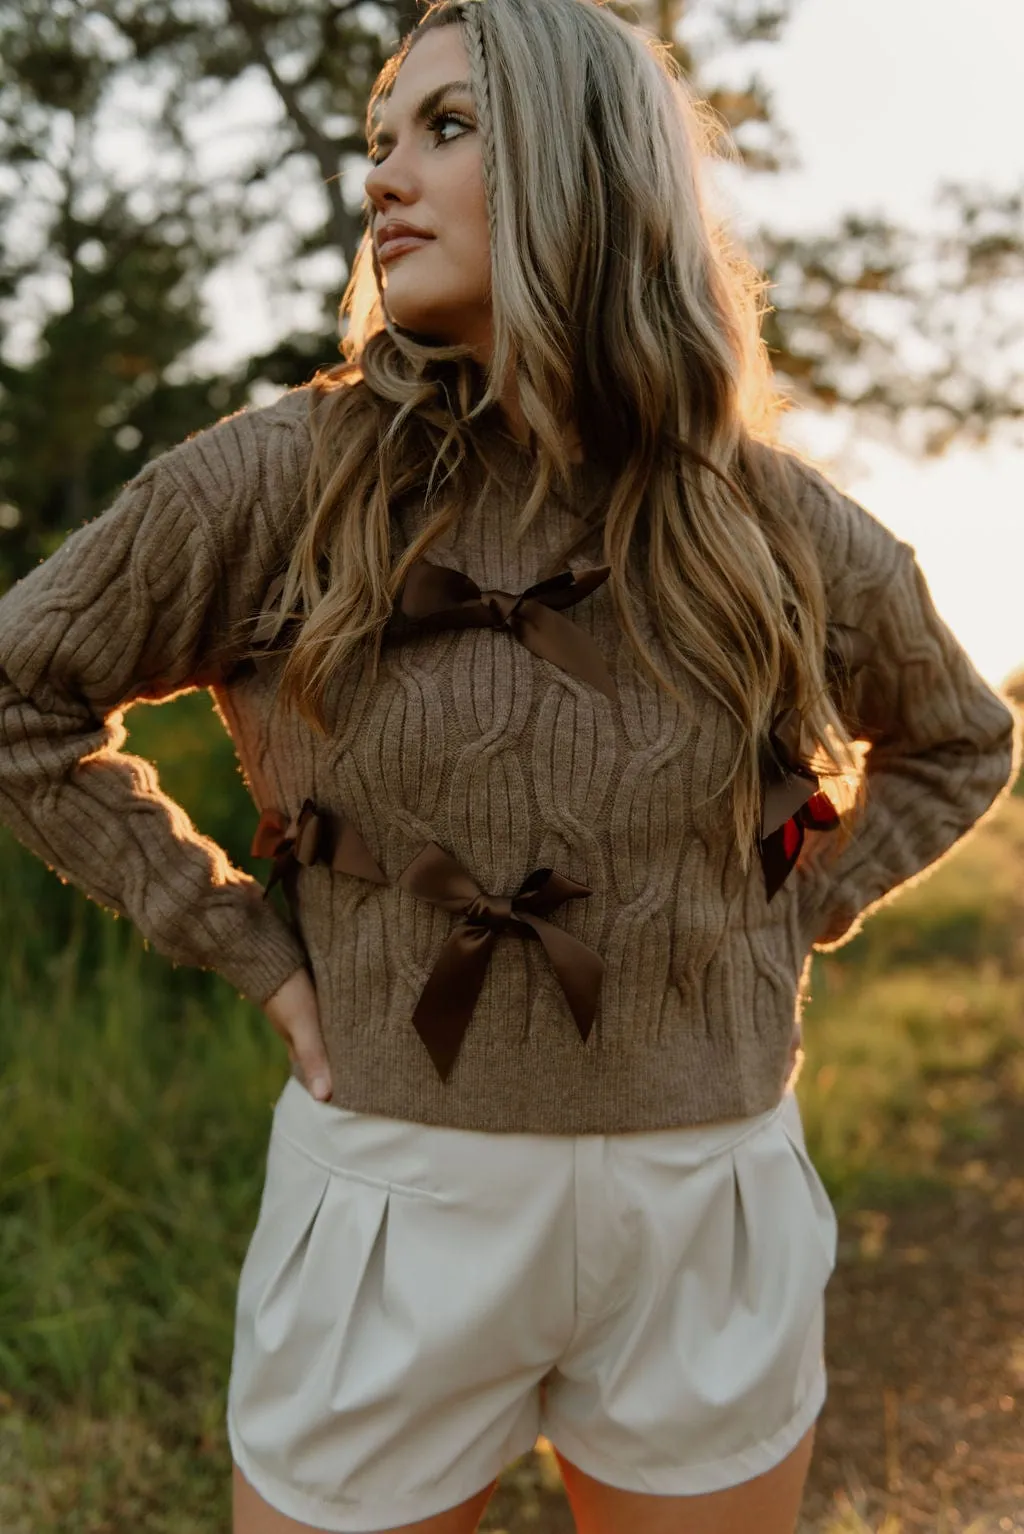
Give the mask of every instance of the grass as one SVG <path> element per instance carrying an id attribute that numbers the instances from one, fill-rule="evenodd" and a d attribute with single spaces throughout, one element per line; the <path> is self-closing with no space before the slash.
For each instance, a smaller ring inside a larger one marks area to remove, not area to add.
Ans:
<path id="1" fill-rule="evenodd" d="M 24 1498 L 32 1534 L 143 1527 L 173 1534 L 226 1527 L 226 1441 L 221 1423 L 222 1393 L 229 1366 L 233 1288 L 258 1203 L 271 1105 L 287 1074 L 280 1043 L 252 1009 L 215 981 L 190 988 L 111 921 L 94 949 L 75 941 L 49 966 L 49 984 L 20 991 L 9 970 L 0 984 L 0 1015 L 19 1024 L 3 1030 L 0 1114 L 0 1379 L 11 1411 L 0 1425 L 0 1528 L 17 1529 L 13 1513 L 4 1518 L 2 1496 Z"/>
<path id="2" fill-rule="evenodd" d="M 1014 797 L 935 873 L 873 917 L 853 943 L 831 955 L 816 955 L 804 1021 L 806 1060 L 798 1091 L 809 1145 L 839 1212 L 877 1201 L 893 1204 L 940 1190 L 945 1184 L 939 1161 L 941 1151 L 988 1140 L 997 1129 L 996 1102 L 1024 1098 L 1024 801 Z"/>
<path id="3" fill-rule="evenodd" d="M 176 969 L 149 951 L 129 927 L 91 906 L 5 837 L 0 848 L 0 901 L 7 959 L 0 972 L 0 1526 L 6 1534 L 202 1534 L 229 1527 L 229 1455 L 223 1423 L 235 1284 L 259 1202 L 271 1105 L 289 1073 L 283 1045 L 260 1014 L 216 977 Z M 940 1191 L 942 1150 L 984 1141 L 994 1132 L 993 1104 L 1002 1097 L 1024 1098 L 1024 798 L 1016 798 L 934 877 L 875 918 L 849 948 L 816 960 L 804 1028 L 807 1059 L 799 1087 L 809 1146 L 840 1211 Z M 253 816 L 204 696 L 132 716 L 134 742 L 160 762 L 165 787 L 242 861 Z M 870 1530 L 852 1503 L 822 1534 L 903 1534 L 897 1521 Z"/>

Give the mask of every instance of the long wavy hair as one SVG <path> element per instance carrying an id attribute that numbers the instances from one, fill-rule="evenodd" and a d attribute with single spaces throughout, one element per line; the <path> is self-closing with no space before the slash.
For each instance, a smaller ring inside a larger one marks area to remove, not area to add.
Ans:
<path id="1" fill-rule="evenodd" d="M 826 682 L 824 598 L 821 577 L 792 490 L 786 456 L 771 445 L 778 410 L 760 332 L 761 284 L 711 214 L 700 180 L 701 164 L 720 128 L 692 94 L 666 47 L 593 0 L 436 0 L 381 71 L 367 109 L 368 140 L 404 58 L 426 32 L 441 26 L 461 26 L 469 63 L 490 224 L 493 352 L 485 368 L 463 347 L 441 345 L 398 328 L 388 316 L 369 228 L 360 245 L 342 302 L 343 361 L 316 375 L 310 400 L 313 442 L 303 530 L 292 552 L 270 634 L 290 637 L 279 694 L 322 730 L 331 676 L 369 648 L 376 668 L 383 631 L 409 567 L 456 519 L 473 462 L 479 418 L 498 409 L 504 380 L 514 376 L 535 466 L 518 528 L 528 528 L 554 487 L 570 487 L 565 423 L 574 424 L 585 461 L 600 470 L 604 495 L 554 569 L 599 528 L 615 611 L 637 663 L 686 707 L 684 692 L 660 667 L 638 627 L 635 603 L 656 592 L 649 614 L 669 664 L 715 698 L 735 722 L 738 746 L 729 781 L 736 830 L 745 860 L 758 840 L 765 745 L 781 698 L 800 708 L 815 767 L 841 785 L 851 781 L 855 756 Z M 390 508 L 412 490 L 432 512 L 420 535 L 393 559 Z"/>

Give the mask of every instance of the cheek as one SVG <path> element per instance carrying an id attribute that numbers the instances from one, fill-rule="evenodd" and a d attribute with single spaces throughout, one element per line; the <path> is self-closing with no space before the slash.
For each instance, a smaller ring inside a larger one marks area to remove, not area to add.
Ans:
<path id="1" fill-rule="evenodd" d="M 453 235 L 452 246 L 474 273 L 483 273 L 489 283 L 490 271 L 490 242 L 486 196 L 479 159 L 475 158 L 451 187 L 451 219 L 449 225 Z"/>
<path id="2" fill-rule="evenodd" d="M 461 185 L 449 185 L 447 198 L 437 200 L 441 235 L 423 262 L 413 259 L 394 266 L 396 298 L 400 287 L 410 295 L 418 287 L 418 298 L 424 304 L 457 300 L 464 303 L 477 303 L 489 296 L 491 285 L 490 242 L 486 201 L 482 187 L 467 177 Z"/>
<path id="3" fill-rule="evenodd" d="M 473 222 L 482 243 L 489 244 L 487 200 L 482 178 L 478 172 L 472 187 L 470 196 Z"/>
<path id="4" fill-rule="evenodd" d="M 490 238 L 486 202 L 482 201 L 478 211 L 478 216 L 474 225 L 476 252 L 479 268 L 484 277 L 489 289 L 490 283 L 491 255 Z"/>
<path id="5" fill-rule="evenodd" d="M 491 284 L 491 269 L 490 246 L 486 214 L 484 209 L 479 219 L 466 229 L 466 234 L 462 249 L 463 259 L 461 263 L 462 274 L 467 286 L 479 297 L 489 295 Z"/>
<path id="6" fill-rule="evenodd" d="M 445 174 L 432 181 L 424 177 L 424 195 L 439 233 L 436 244 L 422 256 L 408 258 L 385 270 L 385 301 L 395 322 L 411 329 L 429 329 L 432 319 L 462 308 L 473 311 L 489 303 L 491 292 L 490 240 L 486 196 L 478 157 L 463 166 L 445 168 Z"/>

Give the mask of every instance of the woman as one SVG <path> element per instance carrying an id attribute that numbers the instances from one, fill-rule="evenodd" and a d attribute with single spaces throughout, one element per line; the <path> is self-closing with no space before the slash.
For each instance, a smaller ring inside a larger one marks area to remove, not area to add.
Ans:
<path id="1" fill-rule="evenodd" d="M 781 1534 L 794 1528 L 824 1391 L 822 1297 L 835 1260 L 835 1216 L 803 1145 L 789 1056 L 800 975 L 810 948 L 846 937 L 868 906 L 939 858 L 990 806 L 1011 774 L 1012 720 L 935 614 L 911 551 L 811 470 L 770 445 L 771 404 L 751 282 L 710 221 L 699 191 L 699 119 L 661 50 L 591 0 L 440 0 L 384 70 L 370 106 L 369 226 L 346 296 L 346 362 L 271 407 L 231 417 L 161 457 L 0 604 L 0 805 L 18 836 L 180 962 L 216 968 L 264 1010 L 287 1044 L 293 1072 L 275 1108 L 261 1211 L 240 1278 L 229 1408 L 237 1534 L 309 1529 L 469 1534 L 502 1467 L 547 1433 L 583 1534 Z M 291 922 L 161 795 L 150 767 L 121 753 L 120 708 L 199 684 L 212 687 L 261 815 L 254 846 L 288 894 Z"/>

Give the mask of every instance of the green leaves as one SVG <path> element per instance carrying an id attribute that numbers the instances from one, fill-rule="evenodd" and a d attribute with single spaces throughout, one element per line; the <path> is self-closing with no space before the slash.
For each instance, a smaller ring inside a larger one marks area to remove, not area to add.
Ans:
<path id="1" fill-rule="evenodd" d="M 362 122 L 370 85 L 389 52 L 421 12 L 411 0 L 92 0 L 0 0 L 0 589 L 52 549 L 67 530 L 100 511 L 152 455 L 245 401 L 253 387 L 299 384 L 337 355 L 336 308 L 361 229 Z M 929 232 L 856 216 L 810 234 L 764 230 L 757 253 L 772 282 L 765 334 L 780 381 L 799 403 L 855 409 L 933 453 L 955 439 L 978 440 L 1024 415 L 1021 377 L 1007 363 L 1017 340 L 1003 298 L 1024 277 L 1024 214 L 1021 193 L 947 188 Z M 792 161 L 793 149 L 757 71 L 758 50 L 785 40 L 786 0 L 640 0 L 616 8 L 670 40 L 677 60 L 703 90 L 750 172 L 769 173 Z M 214 296 L 256 275 L 272 308 L 278 335 L 247 338 Z"/>

